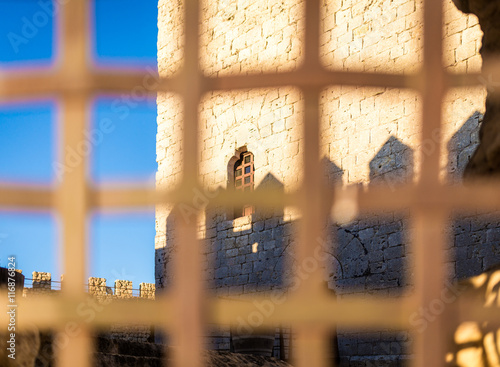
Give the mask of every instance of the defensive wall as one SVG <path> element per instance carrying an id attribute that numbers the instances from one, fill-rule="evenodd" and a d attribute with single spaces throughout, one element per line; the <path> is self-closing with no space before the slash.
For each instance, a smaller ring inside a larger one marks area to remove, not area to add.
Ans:
<path id="1" fill-rule="evenodd" d="M 285 291 L 298 281 L 287 276 L 295 266 L 304 274 L 326 258 L 325 280 L 339 297 L 348 294 L 374 294 L 388 296 L 411 290 L 412 249 L 405 236 L 412 230 L 408 211 L 378 213 L 342 218 L 342 212 L 325 224 L 326 238 L 310 240 L 318 249 L 318 258 L 299 265 L 293 258 L 294 233 L 300 213 L 289 207 L 266 210 L 257 207 L 252 215 L 235 218 L 231 208 L 205 207 L 217 192 L 232 189 L 232 165 L 242 151 L 254 154 L 255 188 L 269 187 L 287 192 L 297 190 L 303 177 L 303 98 L 299 89 L 292 87 L 274 88 L 205 93 L 199 108 L 200 119 L 199 146 L 200 179 L 205 188 L 205 192 L 193 192 L 192 206 L 175 207 L 160 204 L 156 210 L 156 285 L 158 289 L 167 288 L 172 279 L 170 268 L 176 245 L 174 222 L 199 220 L 199 233 L 205 255 L 207 288 L 223 298 L 260 292 Z M 430 151 L 441 149 L 440 180 L 449 185 L 460 184 L 463 171 L 479 141 L 478 132 L 484 113 L 485 87 L 452 89 L 446 96 L 443 107 L 443 125 L 433 138 L 419 145 L 422 99 L 411 87 L 403 89 L 332 86 L 323 91 L 320 101 L 321 114 L 320 151 L 326 179 L 331 185 L 392 186 L 419 179 L 421 162 Z M 200 69 L 208 76 L 236 75 L 295 70 L 303 63 L 304 2 L 289 0 L 218 0 L 202 2 L 200 58 Z M 422 67 L 423 12 L 421 0 L 325 0 L 322 7 L 320 51 L 323 65 L 328 69 L 411 74 Z M 458 213 L 450 218 L 450 228 L 442 228 L 449 236 L 446 267 L 449 281 L 474 275 L 500 263 L 500 222 L 496 213 Z M 385 330 L 339 330 L 340 354 L 345 365 L 362 365 L 385 362 L 397 366 L 411 356 L 412 341 L 410 333 Z M 445 4 L 443 64 L 449 72 L 479 72 L 481 68 L 481 30 L 476 16 L 463 14 L 448 0 Z M 179 97 L 161 92 L 158 96 L 157 188 L 174 188 L 181 178 L 182 110 Z M 182 3 L 159 0 L 158 66 L 161 77 L 178 74 L 182 56 Z M 425 313 L 413 315 L 414 326 L 422 325 L 431 321 Z M 225 339 L 212 347 L 223 349 L 229 347 L 226 333 Z M 203 214 L 197 220 L 195 213 L 201 209 Z M 241 320 L 251 326 L 253 320 Z"/>
<path id="2" fill-rule="evenodd" d="M 140 299 L 138 298 L 153 300 L 155 299 L 155 285 L 150 283 L 139 283 L 139 290 L 134 290 L 132 281 L 122 280 L 115 280 L 114 287 L 108 287 L 104 278 L 89 277 L 87 287 L 88 293 L 94 297 L 100 304 L 105 305 L 111 302 L 115 299 Z M 61 276 L 61 281 L 53 281 L 51 273 L 33 271 L 31 281 L 31 288 L 28 288 L 29 284 L 25 284 L 23 291 L 23 297 L 34 297 L 47 294 L 57 295 L 64 286 L 63 276 Z M 132 341 L 143 342 L 155 339 L 150 325 L 113 325 L 111 329 L 105 334 L 111 338 L 124 339 Z M 87 313 L 81 316 L 88 317 Z"/>

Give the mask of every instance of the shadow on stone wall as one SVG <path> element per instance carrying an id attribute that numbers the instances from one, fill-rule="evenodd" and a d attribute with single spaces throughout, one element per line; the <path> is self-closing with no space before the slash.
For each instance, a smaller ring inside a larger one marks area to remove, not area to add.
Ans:
<path id="1" fill-rule="evenodd" d="M 452 277 L 459 279 L 477 275 L 496 265 L 500 264 L 500 213 L 485 213 L 471 212 L 469 213 L 457 213 L 454 217 L 452 237 L 454 241 L 453 246 L 451 264 Z M 464 123 L 448 142 L 448 182 L 455 184 L 462 184 L 464 170 L 479 143 L 479 127 L 483 117 L 481 113 L 476 110 Z"/>
<path id="2" fill-rule="evenodd" d="M 470 158 L 479 144 L 479 125 L 482 120 L 482 115 L 478 110 L 471 115 L 450 139 L 447 144 L 448 155 L 447 174 L 448 181 L 451 183 L 461 183 L 465 167 L 470 160 Z"/>
<path id="3" fill-rule="evenodd" d="M 227 296 L 258 292 L 283 287 L 289 270 L 287 259 L 293 248 L 292 223 L 285 220 L 283 207 L 265 211 L 257 208 L 252 216 L 226 221 L 226 212 L 220 208 L 208 207 L 206 212 L 204 248 L 206 252 L 208 288 L 221 296 Z M 327 225 L 327 236 L 337 236 L 336 240 L 327 241 L 331 266 L 328 270 L 328 278 L 339 296 L 356 293 L 384 295 L 400 295 L 412 281 L 407 276 L 406 268 L 410 261 L 412 254 L 404 232 L 409 216 L 409 212 L 396 213 L 386 212 L 362 216 L 347 225 L 338 225 L 330 221 Z M 495 217 L 473 213 L 457 217 L 452 232 L 454 249 L 449 252 L 456 254 L 451 264 L 455 272 L 451 275 L 460 278 L 478 274 L 493 265 L 500 263 L 500 222 Z M 368 332 L 361 330 L 340 330 L 339 336 L 340 355 L 350 357 L 349 362 L 399 364 L 406 358 L 412 342 L 407 332 L 396 333 L 386 330 Z M 369 163 L 369 185 L 385 185 L 390 188 L 413 179 L 414 171 L 414 155 L 412 150 L 392 135 Z M 460 183 L 463 170 L 477 143 L 477 133 L 481 115 L 476 111 L 448 141 L 448 182 Z M 175 236 L 173 229 L 175 215 L 183 215 L 177 207 L 167 219 L 167 249 L 157 250 L 157 262 L 163 266 L 167 275 L 174 252 Z M 325 179 L 330 186 L 341 184 L 344 173 L 341 168 L 327 158 L 322 158 Z M 284 190 L 283 184 L 269 173 L 256 190 L 271 188 L 280 193 Z M 224 348 L 228 340 L 227 335 L 215 343 L 217 348 Z M 331 196 L 325 198 L 325 208 L 331 203 Z"/>
<path id="4" fill-rule="evenodd" d="M 338 294 L 353 293 L 399 293 L 407 283 L 404 267 L 407 247 L 404 239 L 403 228 L 408 215 L 404 214 L 396 214 L 391 212 L 361 217 L 349 224 L 340 226 L 335 226 L 338 244 L 337 256 L 341 265 L 342 275 L 337 274 L 337 290 Z M 413 175 L 413 153 L 411 149 L 392 135 L 369 163 L 370 171 L 370 185 L 386 185 L 392 187 L 412 179 Z"/>
<path id="5" fill-rule="evenodd" d="M 224 220 L 224 210 L 219 209 L 217 214 L 207 211 L 206 220 L 206 229 L 217 229 L 211 233 L 207 234 L 206 241 L 208 259 L 208 267 L 215 269 L 214 274 L 208 273 L 209 288 L 214 290 L 219 295 L 237 295 L 262 291 L 268 291 L 273 288 L 277 288 L 283 286 L 284 258 L 288 236 L 286 235 L 283 223 L 284 207 L 266 209 L 257 207 L 252 215 L 231 220 Z M 284 189 L 283 184 L 270 172 L 254 190 L 259 191 L 264 189 L 282 193 Z"/>
<path id="6" fill-rule="evenodd" d="M 166 247 L 155 249 L 155 268 L 156 290 L 157 294 L 168 290 L 173 282 L 173 259 L 176 249 L 176 238 L 177 236 L 176 223 L 181 217 L 181 211 L 178 205 L 175 205 L 172 209 L 167 218 L 165 231 L 166 235 Z"/>
<path id="7" fill-rule="evenodd" d="M 413 150 L 392 135 L 388 139 L 369 163 L 370 175 L 369 173 L 370 184 L 385 185 L 394 186 L 402 183 L 407 182 L 413 178 L 414 163 Z"/>
<path id="8" fill-rule="evenodd" d="M 336 233 L 338 246 L 336 253 L 340 266 L 333 276 L 337 293 L 341 296 L 345 294 L 372 294 L 393 296 L 401 294 L 412 280 L 407 277 L 407 266 L 410 255 L 404 233 L 408 218 L 408 213 L 384 212 L 386 213 L 367 214 L 346 225 L 338 225 L 331 223 L 331 232 Z M 365 330 L 339 329 L 338 343 L 343 365 L 385 365 L 389 366 L 402 365 L 410 352 L 407 347 L 410 341 L 408 332 L 397 332 L 389 330 Z M 372 159 L 369 164 L 370 171 L 369 175 L 370 179 L 369 185 L 386 186 L 393 188 L 413 178 L 414 164 L 413 151 L 394 136 L 391 136 Z"/>
<path id="9" fill-rule="evenodd" d="M 338 286 L 334 283 L 339 279 L 343 279 L 344 275 L 343 266 L 339 258 L 337 250 L 336 241 L 337 240 L 331 237 L 335 230 L 335 226 L 332 222 L 331 217 L 326 224 L 326 229 L 325 233 L 326 237 L 324 242 L 325 246 L 324 251 L 326 252 L 327 258 L 325 262 L 326 279 L 331 289 L 336 289 Z M 333 189 L 337 186 L 341 186 L 343 182 L 344 171 L 336 164 L 326 157 L 321 158 L 321 164 L 324 175 L 325 183 L 331 194 L 323 200 L 326 207 L 331 208 L 333 197 Z"/>
<path id="10" fill-rule="evenodd" d="M 339 166 L 326 157 L 321 158 L 321 165 L 325 179 L 330 186 L 342 185 L 343 180 L 344 172 Z"/>

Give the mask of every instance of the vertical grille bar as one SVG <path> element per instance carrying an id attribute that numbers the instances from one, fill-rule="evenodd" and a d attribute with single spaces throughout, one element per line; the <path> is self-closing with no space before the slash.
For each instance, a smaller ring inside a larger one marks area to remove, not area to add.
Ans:
<path id="1" fill-rule="evenodd" d="M 426 199 L 436 197 L 439 187 L 440 142 L 435 143 L 435 149 L 428 154 L 421 151 L 421 174 L 418 189 L 420 205 L 412 209 L 414 233 L 412 237 L 415 254 L 415 280 L 417 301 L 421 307 L 428 307 L 432 300 L 439 299 L 444 282 L 444 271 L 443 252 L 445 241 L 444 231 L 446 219 L 443 209 L 436 206 Z M 423 87 L 422 94 L 423 102 L 422 127 L 420 147 L 430 140 L 435 142 L 441 128 L 441 111 L 443 98 L 445 90 L 444 79 L 444 70 L 442 64 L 442 38 L 443 4 L 442 0 L 424 0 L 424 44 Z M 414 331 L 416 356 L 414 365 L 419 367 L 442 365 L 444 356 L 442 321 L 438 316 L 423 332 Z"/>
<path id="2" fill-rule="evenodd" d="M 88 207 L 87 183 L 86 179 L 88 159 L 88 154 L 82 154 L 79 165 L 68 167 L 65 171 L 62 183 L 58 190 L 59 208 L 62 219 L 62 239 L 63 243 L 65 284 L 63 291 L 66 296 L 77 300 L 85 298 L 83 286 L 85 282 L 86 268 L 86 247 L 87 237 L 86 218 Z M 69 1 L 61 6 L 61 29 L 62 71 L 70 81 L 77 83 L 84 78 L 87 72 L 87 62 L 89 43 L 89 8 L 87 0 Z M 59 150 L 63 155 L 69 151 L 80 151 L 78 146 L 85 142 L 85 132 L 87 128 L 87 96 L 82 90 L 74 94 L 69 94 L 62 98 L 62 146 Z M 77 337 L 69 337 L 67 347 L 60 349 L 57 359 L 57 366 L 76 366 L 91 367 L 90 340 L 87 326 L 80 322 L 79 327 L 81 331 Z M 62 161 L 67 162 L 64 155 Z"/>
<path id="3" fill-rule="evenodd" d="M 304 95 L 305 110 L 303 123 L 304 139 L 304 179 L 302 189 L 300 229 L 297 253 L 297 259 L 299 268 L 306 261 L 314 258 L 314 251 L 321 233 L 321 224 L 324 219 L 321 215 L 321 208 L 322 190 L 320 189 L 321 177 L 319 157 L 319 100 L 320 86 L 315 86 L 303 91 Z M 326 367 L 325 352 L 325 340 L 322 336 L 321 327 L 309 325 L 296 328 L 297 335 L 295 360 L 297 367 L 315 366 Z M 319 61 L 320 0 L 307 0 L 305 8 L 305 56 L 304 67 L 298 71 L 305 77 L 308 69 L 321 67 Z M 309 275 L 306 279 L 302 280 L 296 296 L 303 300 L 308 299 L 312 302 L 317 302 L 323 292 L 321 280 L 322 281 L 321 267 Z"/>
<path id="4" fill-rule="evenodd" d="M 446 213 L 437 208 L 417 209 L 413 219 L 413 243 L 415 247 L 415 278 L 417 302 L 416 309 L 428 309 L 433 302 L 440 299 L 444 281 L 443 253 L 442 249 L 444 243 L 447 239 L 444 233 L 444 227 L 447 223 L 446 218 Z M 429 319 L 424 331 L 414 330 L 415 348 L 415 356 L 414 365 L 419 367 L 428 366 L 438 366 L 443 365 L 445 352 L 443 339 L 446 334 L 443 328 L 445 324 L 442 319 L 442 315 L 432 315 L 435 319 Z"/>
<path id="5" fill-rule="evenodd" d="M 176 267 L 176 273 L 175 298 L 177 302 L 178 321 L 175 329 L 174 340 L 178 342 L 178 350 L 175 360 L 175 365 L 179 367 L 201 367 L 203 363 L 202 353 L 203 343 L 203 322 L 202 318 L 203 306 L 202 264 L 200 244 L 197 238 L 197 222 L 198 218 L 192 219 L 179 218 L 180 241 Z M 194 190 L 198 183 L 198 112 L 201 93 L 201 74 L 199 68 L 199 0 L 185 0 L 185 26 L 184 63 L 181 78 L 183 84 L 181 88 L 184 106 L 183 142 L 183 186 Z"/>

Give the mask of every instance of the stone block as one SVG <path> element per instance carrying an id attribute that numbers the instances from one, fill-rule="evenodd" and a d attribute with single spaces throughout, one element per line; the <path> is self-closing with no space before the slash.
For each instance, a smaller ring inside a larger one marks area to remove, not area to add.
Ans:
<path id="1" fill-rule="evenodd" d="M 130 298 L 133 296 L 132 293 L 132 281 L 122 280 L 115 280 L 115 293 L 114 291 L 115 296 L 119 297 L 120 298 Z"/>
<path id="2" fill-rule="evenodd" d="M 249 262 L 246 262 L 242 264 L 242 266 L 241 270 L 242 274 L 250 274 L 253 270 L 253 264 Z"/>
<path id="3" fill-rule="evenodd" d="M 227 250 L 235 249 L 236 245 L 236 241 L 235 238 L 228 238 L 224 240 L 223 241 L 223 247 L 226 251 Z"/>
<path id="4" fill-rule="evenodd" d="M 229 272 L 230 276 L 235 277 L 239 276 L 241 274 L 242 268 L 241 264 L 236 264 L 230 267 L 229 268 Z"/>
<path id="5" fill-rule="evenodd" d="M 264 230 L 265 225 L 265 221 L 257 221 L 253 223 L 253 230 L 257 232 Z"/>
<path id="6" fill-rule="evenodd" d="M 234 248 L 232 249 L 226 250 L 226 257 L 236 257 L 239 253 L 238 249 Z"/>
<path id="7" fill-rule="evenodd" d="M 227 277 L 229 275 L 229 271 L 228 267 L 224 266 L 215 270 L 215 278 L 220 279 Z"/>
<path id="8" fill-rule="evenodd" d="M 404 246 L 399 245 L 401 246 L 390 247 L 385 249 L 384 252 L 384 259 L 386 260 L 390 260 L 400 258 L 404 256 Z"/>
<path id="9" fill-rule="evenodd" d="M 266 268 L 265 263 L 264 261 L 257 261 L 253 262 L 253 271 L 254 273 L 261 272 Z"/>
<path id="10" fill-rule="evenodd" d="M 389 235 L 388 239 L 387 243 L 388 242 L 389 247 L 394 247 L 403 244 L 402 237 L 402 232 L 397 232 Z"/>

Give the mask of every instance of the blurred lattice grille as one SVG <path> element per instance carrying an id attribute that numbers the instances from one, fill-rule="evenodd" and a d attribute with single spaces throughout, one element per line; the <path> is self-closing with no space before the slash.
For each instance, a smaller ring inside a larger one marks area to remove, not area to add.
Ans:
<path id="1" fill-rule="evenodd" d="M 426 0 L 424 4 L 424 53 L 423 70 L 411 75 L 332 71 L 322 67 L 319 58 L 320 0 L 307 0 L 305 9 L 304 64 L 298 70 L 249 76 L 206 77 L 199 69 L 199 2 L 194 0 L 184 2 L 184 46 L 181 72 L 170 78 L 163 78 L 157 83 L 150 83 L 151 75 L 123 71 L 105 72 L 93 69 L 89 62 L 89 2 L 84 0 L 65 1 L 58 15 L 61 58 L 58 68 L 51 72 L 28 72 L 0 75 L 0 97 L 4 100 L 52 94 L 58 97 L 62 106 L 61 143 L 67 153 L 84 140 L 88 125 L 87 103 L 97 92 L 127 92 L 139 86 L 148 85 L 148 92 L 169 91 L 181 96 L 183 103 L 183 176 L 181 185 L 166 192 L 158 192 L 148 189 L 95 189 L 86 182 L 87 159 L 63 176 L 61 185 L 47 189 L 25 189 L 17 187 L 1 187 L 0 206 L 19 209 L 46 208 L 56 211 L 62 219 L 65 285 L 61 298 L 37 298 L 23 304 L 20 321 L 63 332 L 70 322 L 75 322 L 81 332 L 69 337 L 66 347 L 60 350 L 57 366 L 90 366 L 91 333 L 94 328 L 125 322 L 154 323 L 167 329 L 177 346 L 173 361 L 175 366 L 203 366 L 201 350 L 205 323 L 224 324 L 231 323 L 253 311 L 252 304 L 211 298 L 204 294 L 201 281 L 201 258 L 196 237 L 196 223 L 179 223 L 181 245 L 177 254 L 176 281 L 170 292 L 158 298 L 158 302 L 113 302 L 88 321 L 77 314 L 78 305 L 86 301 L 83 287 L 86 264 L 87 213 L 92 209 L 141 207 L 153 204 L 191 202 L 193 190 L 198 187 L 198 104 L 206 91 L 287 86 L 295 86 L 302 90 L 305 102 L 304 125 L 304 177 L 301 190 L 281 195 L 269 194 L 265 190 L 219 195 L 212 201 L 219 205 L 298 206 L 302 216 L 297 255 L 299 261 L 313 255 L 309 240 L 320 235 L 320 224 L 327 214 L 322 208 L 324 191 L 319 161 L 319 95 L 326 86 L 341 85 L 411 88 L 422 94 L 423 108 L 421 142 L 433 138 L 433 131 L 440 128 L 443 95 L 450 87 L 478 85 L 479 75 L 450 75 L 442 68 L 442 1 Z M 297 335 L 295 366 L 325 366 L 328 330 L 337 323 L 349 326 L 411 328 L 409 314 L 440 295 L 443 282 L 443 250 L 446 240 L 443 230 L 447 225 L 447 215 L 453 209 L 500 209 L 500 197 L 492 185 L 446 188 L 438 182 L 440 149 L 436 149 L 423 160 L 419 182 L 394 188 L 371 188 L 363 192 L 356 188 L 336 191 L 333 206 L 341 204 L 358 212 L 410 208 L 413 222 L 411 240 L 415 255 L 415 292 L 399 299 L 345 297 L 339 302 L 324 292 L 319 271 L 311 275 L 263 324 L 270 326 L 279 323 L 291 324 Z M 443 363 L 443 320 L 438 319 L 423 332 L 416 334 L 415 366 L 437 366 Z M 1 316 L 5 328 L 6 315 Z"/>

